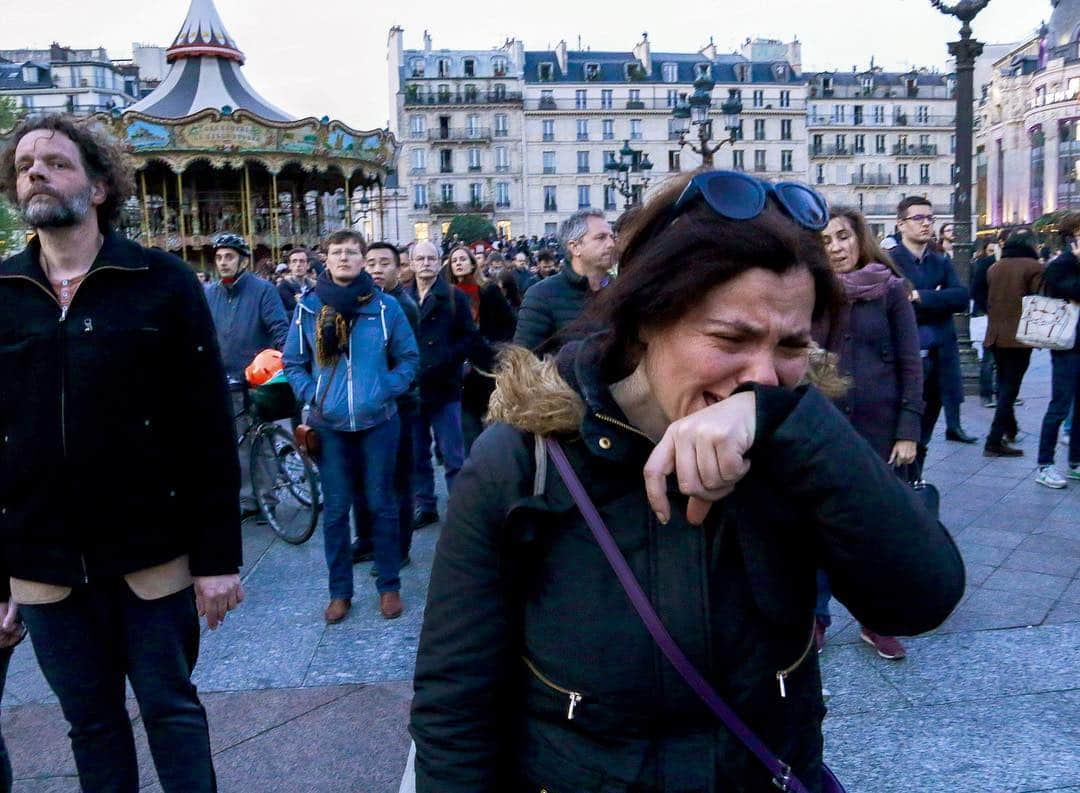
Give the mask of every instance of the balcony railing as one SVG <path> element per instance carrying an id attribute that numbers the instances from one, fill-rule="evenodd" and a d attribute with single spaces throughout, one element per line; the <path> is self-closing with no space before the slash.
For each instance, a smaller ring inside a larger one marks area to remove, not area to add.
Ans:
<path id="1" fill-rule="evenodd" d="M 827 116 L 807 116 L 807 126 L 811 128 L 822 126 L 858 127 L 891 127 L 895 126 L 904 127 L 951 127 L 955 126 L 955 115 L 932 115 L 920 118 L 915 116 L 902 115 L 898 117 L 874 118 L 863 117 L 857 120 L 849 117 L 839 118 Z"/>
<path id="2" fill-rule="evenodd" d="M 466 202 L 439 202 L 431 206 L 431 214 L 438 215 L 447 215 L 477 213 L 489 213 L 493 212 L 494 206 L 491 202 L 468 201 Z"/>
<path id="3" fill-rule="evenodd" d="M 938 152 L 938 146 L 925 144 L 913 145 L 904 145 L 898 144 L 893 147 L 892 152 L 893 156 L 923 157 L 932 156 L 937 156 Z"/>
<path id="4" fill-rule="evenodd" d="M 465 128 L 445 128 L 433 129 L 428 132 L 429 141 L 460 142 L 475 142 L 490 141 L 492 137 L 491 127 L 467 127 Z"/>
<path id="5" fill-rule="evenodd" d="M 583 106 L 575 96 L 567 97 L 550 97 L 528 98 L 524 99 L 524 108 L 528 111 L 550 110 L 554 111 L 579 112 L 586 110 L 606 110 L 610 111 L 629 110 L 660 111 L 671 113 L 675 104 L 665 96 L 643 97 L 636 100 L 617 97 L 610 103 L 606 103 L 599 97 L 588 97 Z M 766 103 L 765 106 L 746 110 L 747 114 L 775 111 L 797 112 L 804 111 L 806 106 L 805 101 L 792 99 L 788 105 L 782 107 L 777 99 Z M 712 113 L 716 117 L 721 117 L 720 106 L 726 98 L 726 92 L 721 94 L 722 85 L 714 95 Z"/>
<path id="6" fill-rule="evenodd" d="M 884 187 L 893 185 L 893 178 L 891 174 L 865 174 L 863 175 L 853 175 L 851 178 L 851 184 L 855 186 L 867 187 L 882 186 Z"/>
<path id="7" fill-rule="evenodd" d="M 475 92 L 427 93 L 411 92 L 407 90 L 404 100 L 405 106 L 442 105 L 510 104 L 521 104 L 523 100 L 522 92 L 479 91 Z"/>
<path id="8" fill-rule="evenodd" d="M 852 156 L 853 150 L 847 146 L 829 145 L 823 145 L 819 146 L 811 145 L 809 151 L 810 156 Z"/>

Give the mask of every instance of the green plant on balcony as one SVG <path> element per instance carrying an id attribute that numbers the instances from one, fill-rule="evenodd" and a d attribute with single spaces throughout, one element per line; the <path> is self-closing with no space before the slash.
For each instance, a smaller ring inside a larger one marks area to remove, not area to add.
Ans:
<path id="1" fill-rule="evenodd" d="M 471 244 L 481 240 L 494 239 L 496 235 L 495 227 L 487 217 L 480 214 L 471 213 L 456 215 L 451 219 L 447 234 L 451 238 L 456 235 L 467 244 Z"/>
<path id="2" fill-rule="evenodd" d="M 406 86 L 405 97 L 407 101 L 416 102 L 419 98 L 419 86 L 415 84 L 410 84 Z"/>

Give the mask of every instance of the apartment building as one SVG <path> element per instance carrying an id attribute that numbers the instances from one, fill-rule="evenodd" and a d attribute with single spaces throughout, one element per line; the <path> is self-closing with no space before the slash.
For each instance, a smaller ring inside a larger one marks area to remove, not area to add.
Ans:
<path id="1" fill-rule="evenodd" d="M 54 44 L 48 49 L 0 50 L 0 95 L 12 98 L 20 109 L 35 112 L 67 112 L 83 115 L 125 108 L 136 101 L 142 93 L 138 65 L 133 61 L 113 61 L 104 48 L 88 49 L 74 49 Z"/>
<path id="2" fill-rule="evenodd" d="M 860 208 L 877 234 L 892 233 L 898 202 L 908 195 L 927 196 L 941 221 L 951 219 L 954 187 L 955 135 L 956 110 L 954 77 L 922 69 L 903 73 L 885 71 L 873 65 L 863 72 L 823 72 L 806 76 L 808 89 L 806 126 L 809 139 L 809 181 L 825 195 L 830 204 Z"/>

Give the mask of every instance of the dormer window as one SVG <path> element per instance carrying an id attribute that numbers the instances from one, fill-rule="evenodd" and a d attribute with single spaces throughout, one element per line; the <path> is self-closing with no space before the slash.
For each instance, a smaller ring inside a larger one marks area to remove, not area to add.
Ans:
<path id="1" fill-rule="evenodd" d="M 663 82 L 668 83 L 676 83 L 678 80 L 678 65 L 675 63 L 664 63 L 662 67 Z"/>
<path id="2" fill-rule="evenodd" d="M 645 79 L 646 75 L 645 70 L 641 64 L 636 61 L 625 63 L 625 75 L 627 80 L 635 81 Z"/>
<path id="3" fill-rule="evenodd" d="M 831 76 L 826 75 L 821 78 L 821 84 L 823 92 L 831 92 L 833 88 L 833 80 Z"/>
<path id="4" fill-rule="evenodd" d="M 470 78 L 476 76 L 476 61 L 470 57 L 463 60 L 463 66 L 464 76 Z"/>
<path id="5" fill-rule="evenodd" d="M 415 58 L 410 61 L 411 73 L 411 77 L 424 77 L 425 69 L 425 61 L 421 58 Z"/>
<path id="6" fill-rule="evenodd" d="M 788 68 L 786 64 L 775 64 L 773 69 L 775 77 L 778 81 L 786 81 L 788 72 L 787 73 Z"/>
<path id="7" fill-rule="evenodd" d="M 736 80 L 740 82 L 746 82 L 749 80 L 750 68 L 748 64 L 735 64 L 735 70 Z"/>
<path id="8" fill-rule="evenodd" d="M 585 63 L 585 79 L 588 81 L 594 81 L 600 79 L 601 75 L 601 69 L 599 63 Z"/>
<path id="9" fill-rule="evenodd" d="M 507 73 L 507 60 L 502 57 L 497 57 L 492 60 L 493 75 L 497 77 L 505 77 Z"/>
<path id="10" fill-rule="evenodd" d="M 438 60 L 438 77 L 442 78 L 446 78 L 450 76 L 451 63 L 450 59 L 442 58 Z"/>
<path id="11" fill-rule="evenodd" d="M 872 94 L 874 87 L 874 80 L 873 75 L 866 75 L 861 78 L 862 92 L 867 95 Z"/>
<path id="12" fill-rule="evenodd" d="M 702 77 L 711 77 L 711 64 L 705 63 L 695 64 L 694 71 L 694 75 L 695 79 Z"/>
<path id="13" fill-rule="evenodd" d="M 543 82 L 549 82 L 553 80 L 554 70 L 554 64 L 551 62 L 541 62 L 538 67 L 538 79 Z"/>
<path id="14" fill-rule="evenodd" d="M 917 77 L 913 76 L 907 76 L 905 80 L 907 94 L 910 98 L 918 95 L 918 86 Z"/>

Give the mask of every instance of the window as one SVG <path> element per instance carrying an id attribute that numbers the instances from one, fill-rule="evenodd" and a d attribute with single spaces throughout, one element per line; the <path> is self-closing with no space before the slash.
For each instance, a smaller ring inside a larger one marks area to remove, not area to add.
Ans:
<path id="1" fill-rule="evenodd" d="M 668 118 L 668 140 L 679 140 L 681 137 L 681 125 L 679 121 L 673 118 Z"/>
<path id="2" fill-rule="evenodd" d="M 453 173 L 452 149 L 440 149 L 440 173 Z"/>
<path id="3" fill-rule="evenodd" d="M 442 78 L 446 78 L 450 76 L 451 63 L 449 59 L 442 58 L 438 60 L 438 77 Z"/>
<path id="4" fill-rule="evenodd" d="M 474 103 L 478 101 L 478 92 L 475 84 L 470 83 L 465 85 L 464 90 L 464 101 L 470 103 Z"/>
<path id="5" fill-rule="evenodd" d="M 498 83 L 494 85 L 493 96 L 492 98 L 496 101 L 506 101 L 506 86 L 502 83 Z"/>
<path id="6" fill-rule="evenodd" d="M 554 141 L 554 119 L 544 119 L 542 122 L 542 137 L 543 141 Z"/>
<path id="7" fill-rule="evenodd" d="M 450 91 L 449 84 L 439 84 L 437 88 L 438 98 L 440 102 L 448 102 L 450 99 Z"/>
<path id="8" fill-rule="evenodd" d="M 756 108 L 764 107 L 764 90 L 754 90 L 752 94 L 752 106 Z"/>
<path id="9" fill-rule="evenodd" d="M 596 63 L 587 63 L 585 66 L 585 80 L 592 81 L 599 79 L 601 76 L 601 72 L 600 65 Z"/>
<path id="10" fill-rule="evenodd" d="M 952 134 L 950 137 L 950 153 L 955 154 L 956 150 L 956 135 Z"/>
<path id="11" fill-rule="evenodd" d="M 678 70 L 676 63 L 664 63 L 662 66 L 662 80 L 666 83 L 674 83 L 678 82 L 678 78 L 677 74 Z"/>
<path id="12" fill-rule="evenodd" d="M 541 92 L 541 96 L 539 102 L 539 107 L 542 109 L 554 109 L 556 106 L 552 89 L 543 89 Z"/>
<path id="13" fill-rule="evenodd" d="M 590 185 L 578 185 L 578 209 L 588 208 L 591 206 L 590 195 Z"/>
<path id="14" fill-rule="evenodd" d="M 642 139 L 642 119 L 630 119 L 630 139 L 634 140 L 638 140 Z"/>
<path id="15" fill-rule="evenodd" d="M 453 183 L 443 183 L 441 186 L 441 193 L 442 203 L 446 204 L 450 204 L 454 203 L 455 197 L 455 187 Z"/>
<path id="16" fill-rule="evenodd" d="M 766 123 L 764 119 L 754 119 L 754 140 L 766 140 Z"/>
<path id="17" fill-rule="evenodd" d="M 875 153 L 880 154 L 886 153 L 886 135 L 882 134 L 875 135 Z"/>
<path id="18" fill-rule="evenodd" d="M 862 125 L 864 121 L 864 106 L 860 105 L 855 105 L 853 108 L 853 123 L 856 125 Z"/>
<path id="19" fill-rule="evenodd" d="M 494 136 L 499 137 L 504 137 L 508 136 L 507 114 L 496 114 L 494 117 Z"/>
<path id="20" fill-rule="evenodd" d="M 614 140 L 614 119 L 602 119 L 602 140 Z"/>
<path id="21" fill-rule="evenodd" d="M 425 70 L 425 63 L 423 58 L 415 58 L 410 61 L 411 75 L 413 77 L 423 77 Z"/>
<path id="22" fill-rule="evenodd" d="M 508 63 L 506 58 L 497 55 L 492 61 L 493 75 L 496 77 L 506 77 L 508 69 L 507 65 Z"/>
<path id="23" fill-rule="evenodd" d="M 640 89 L 630 89 L 628 99 L 631 102 L 640 102 Z"/>
<path id="24" fill-rule="evenodd" d="M 544 232 L 545 236 L 549 237 L 553 237 L 557 234 L 557 230 L 558 224 L 554 222 L 545 222 L 544 226 L 545 230 Z"/>
<path id="25" fill-rule="evenodd" d="M 470 204 L 474 207 L 478 207 L 482 204 L 483 198 L 483 183 L 471 183 L 469 186 L 469 196 Z"/>
<path id="26" fill-rule="evenodd" d="M 832 116 L 834 123 L 843 123 L 845 120 L 845 105 L 833 105 Z"/>
<path id="27" fill-rule="evenodd" d="M 746 82 L 749 80 L 750 72 L 749 64 L 743 63 L 735 64 L 735 72 L 736 80 L 740 82 Z"/>
<path id="28" fill-rule="evenodd" d="M 417 149 L 411 150 L 411 168 L 414 173 L 419 173 L 426 170 L 426 149 Z"/>
<path id="29" fill-rule="evenodd" d="M 898 184 L 904 185 L 908 184 L 908 164 L 899 164 L 897 167 L 897 180 Z"/>
<path id="30" fill-rule="evenodd" d="M 781 119 L 781 132 L 780 136 L 781 140 L 792 140 L 792 119 Z"/>
<path id="31" fill-rule="evenodd" d="M 814 154 L 821 154 L 824 145 L 823 140 L 823 134 L 814 134 L 812 138 L 812 149 Z"/>
<path id="32" fill-rule="evenodd" d="M 928 124 L 930 120 L 929 106 L 921 105 L 923 106 L 917 106 L 916 111 L 916 118 L 918 123 L 923 124 Z"/>
<path id="33" fill-rule="evenodd" d="M 854 137 L 854 153 L 859 154 L 865 153 L 865 134 L 856 134 Z"/>
<path id="34" fill-rule="evenodd" d="M 604 210 L 617 210 L 617 190 L 611 185 L 604 185 Z"/>
<path id="35" fill-rule="evenodd" d="M 711 64 L 707 63 L 697 63 L 694 68 L 694 73 L 695 79 L 702 76 L 711 77 Z"/>
<path id="36" fill-rule="evenodd" d="M 410 135 L 413 137 L 423 137 L 426 132 L 425 116 L 421 116 L 415 115 L 410 117 Z"/>
<path id="37" fill-rule="evenodd" d="M 589 151 L 586 150 L 577 152 L 577 173 L 581 174 L 590 172 L 589 161 Z"/>
<path id="38" fill-rule="evenodd" d="M 473 114 L 468 116 L 467 115 L 466 126 L 467 136 L 470 138 L 476 138 L 480 136 L 480 119 L 478 115 Z"/>
<path id="39" fill-rule="evenodd" d="M 669 172 L 677 172 L 681 171 L 681 150 L 669 150 L 668 155 L 668 168 Z"/>
<path id="40" fill-rule="evenodd" d="M 839 134 L 835 136 L 835 147 L 836 153 L 846 153 L 847 149 L 846 142 L 846 134 Z"/>
<path id="41" fill-rule="evenodd" d="M 476 77 L 476 64 L 475 59 L 467 58 L 463 60 L 463 66 L 464 76 L 468 78 Z"/>
<path id="42" fill-rule="evenodd" d="M 588 130 L 588 119 L 577 119 L 576 124 L 577 136 L 577 140 L 581 141 L 588 140 L 589 135 Z"/>
<path id="43" fill-rule="evenodd" d="M 585 109 L 587 106 L 587 92 L 583 89 L 579 89 L 575 91 L 575 109 Z"/>
<path id="44" fill-rule="evenodd" d="M 615 163 L 616 161 L 615 151 L 611 150 L 604 150 L 603 153 L 603 166 L 605 169 L 611 164 Z"/>
<path id="45" fill-rule="evenodd" d="M 495 186 L 496 204 L 497 208 L 508 208 L 510 205 L 510 184 L 507 182 L 497 182 Z"/>
<path id="46" fill-rule="evenodd" d="M 470 172 L 481 171 L 481 153 L 479 148 L 468 148 L 468 168 Z"/>
<path id="47" fill-rule="evenodd" d="M 601 89 L 601 109 L 611 109 L 613 106 L 613 89 Z"/>
<path id="48" fill-rule="evenodd" d="M 668 89 L 666 93 L 666 107 L 673 108 L 677 104 L 678 100 L 678 91 L 675 89 Z"/>
<path id="49" fill-rule="evenodd" d="M 861 78 L 862 92 L 868 95 L 872 93 L 874 85 L 874 79 L 872 74 L 870 75 L 865 75 Z"/>
<path id="50" fill-rule="evenodd" d="M 745 169 L 744 151 L 740 150 L 733 150 L 732 155 L 732 165 L 734 170 L 740 171 L 744 171 Z"/>
<path id="51" fill-rule="evenodd" d="M 885 123 L 885 106 L 881 105 L 875 105 L 873 108 L 873 122 L 876 124 L 881 124 Z"/>
<path id="52" fill-rule="evenodd" d="M 930 164 L 920 164 L 920 185 L 930 185 Z"/>
<path id="53" fill-rule="evenodd" d="M 758 149 L 754 151 L 754 170 L 760 172 L 766 171 L 766 150 Z"/>
<path id="54" fill-rule="evenodd" d="M 816 184 L 821 185 L 825 183 L 825 166 L 822 164 L 816 164 L 816 174 L 815 178 Z"/>
<path id="55" fill-rule="evenodd" d="M 737 123 L 734 130 L 734 140 L 743 140 L 744 138 L 743 119 L 740 118 Z"/>
<path id="56" fill-rule="evenodd" d="M 504 172 L 508 171 L 510 167 L 509 152 L 508 148 L 504 146 L 499 146 L 494 148 L 495 156 L 495 166 L 497 172 Z"/>
<path id="57" fill-rule="evenodd" d="M 780 107 L 785 108 L 790 107 L 791 96 L 791 92 L 788 90 L 781 90 L 780 93 Z"/>
<path id="58" fill-rule="evenodd" d="M 553 211 L 557 211 L 557 205 L 556 194 L 557 188 L 553 185 L 549 185 L 543 187 L 544 193 L 544 210 L 549 212 Z"/>
<path id="59" fill-rule="evenodd" d="M 554 64 L 550 62 L 541 62 L 538 67 L 538 79 L 543 82 L 549 82 L 553 79 L 554 69 Z"/>
<path id="60" fill-rule="evenodd" d="M 788 172 L 793 171 L 793 150 L 781 150 L 781 171 Z"/>
<path id="61" fill-rule="evenodd" d="M 418 242 L 424 242 L 429 240 L 429 224 L 425 222 L 419 222 L 414 224 L 414 239 Z"/>
<path id="62" fill-rule="evenodd" d="M 414 209 L 422 209 L 428 207 L 428 191 L 427 184 L 413 184 L 413 189 Z"/>
<path id="63" fill-rule="evenodd" d="M 556 173 L 556 151 L 544 151 L 542 154 L 543 174 L 552 174 Z"/>

